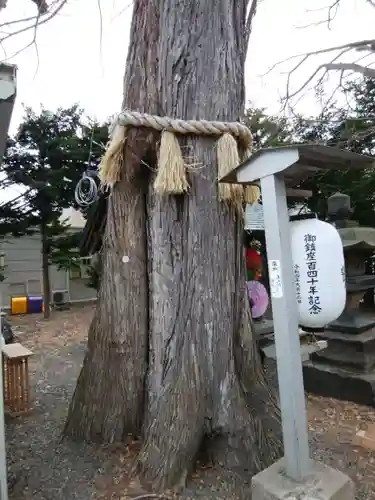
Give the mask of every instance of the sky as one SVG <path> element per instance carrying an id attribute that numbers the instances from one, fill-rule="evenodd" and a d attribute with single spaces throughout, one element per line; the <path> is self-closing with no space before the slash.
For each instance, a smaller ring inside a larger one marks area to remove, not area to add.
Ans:
<path id="1" fill-rule="evenodd" d="M 70 0 L 58 16 L 37 29 L 37 51 L 34 46 L 21 51 L 32 39 L 33 32 L 29 31 L 11 38 L 3 43 L 6 53 L 2 59 L 18 65 L 18 94 L 11 125 L 11 132 L 15 131 L 22 117 L 23 104 L 37 108 L 41 103 L 46 107 L 52 109 L 71 105 L 77 101 L 92 118 L 104 119 L 120 110 L 122 95 L 122 82 L 126 57 L 132 9 L 131 0 Z M 254 22 L 246 66 L 246 89 L 247 101 L 258 107 L 264 107 L 273 114 L 280 111 L 279 97 L 285 94 L 287 70 L 291 68 L 290 63 L 279 66 L 267 74 L 268 70 L 277 62 L 299 53 L 366 38 L 371 38 L 375 17 L 375 9 L 364 0 L 341 0 L 341 7 L 329 31 L 327 24 L 303 27 L 327 18 L 327 6 L 335 0 L 262 0 Z M 0 14 L 0 23 L 35 15 L 35 4 L 29 0 L 8 0 L 8 6 Z M 312 94 L 308 94 L 298 103 L 299 110 L 313 115 L 319 106 Z M 302 68 L 296 77 L 295 84 L 301 83 L 317 65 L 325 60 L 316 58 Z M 3 25 L 0 30 L 8 30 Z"/>
<path id="2" fill-rule="evenodd" d="M 9 61 L 18 65 L 18 96 L 12 122 L 12 131 L 22 118 L 22 103 L 35 107 L 42 103 L 46 107 L 68 106 L 78 101 L 92 117 L 105 118 L 120 110 L 122 91 L 122 84 L 132 10 L 131 0 L 69 0 L 58 16 L 39 28 L 37 34 L 38 55 L 33 46 L 13 57 L 10 56 L 28 44 L 34 34 L 30 31 L 12 38 L 4 44 Z M 246 66 L 246 79 L 247 99 L 258 106 L 265 106 L 273 112 L 279 111 L 279 96 L 285 94 L 287 64 L 277 67 L 267 75 L 264 75 L 273 64 L 295 54 L 372 36 L 375 14 L 375 9 L 364 0 L 341 0 L 342 5 L 330 31 L 326 24 L 304 28 L 303 26 L 325 19 L 326 15 L 324 8 L 334 0 L 262 0 L 254 24 Z M 18 19 L 35 14 L 35 5 L 29 0 L 8 0 L 8 6 L 0 15 L 0 21 Z M 301 81 L 321 60 L 315 59 L 301 70 L 296 82 Z M 304 97 L 300 105 L 303 110 L 314 112 L 314 98 Z"/>

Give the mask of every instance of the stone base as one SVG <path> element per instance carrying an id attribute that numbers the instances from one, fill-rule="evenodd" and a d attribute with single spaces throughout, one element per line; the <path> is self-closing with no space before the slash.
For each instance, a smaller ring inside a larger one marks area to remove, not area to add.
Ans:
<path id="1" fill-rule="evenodd" d="M 314 500 L 354 500 L 355 496 L 354 485 L 351 479 L 342 473 L 325 465 L 312 461 L 312 472 L 311 476 L 301 483 L 297 483 L 286 476 L 284 470 L 284 460 L 282 459 L 252 478 L 252 500 L 291 500 L 295 499 Z"/>
<path id="2" fill-rule="evenodd" d="M 355 311 L 355 316 L 353 313 L 353 317 L 348 315 L 341 317 L 327 326 L 327 330 L 331 330 L 354 335 L 359 334 L 374 327 L 375 323 L 373 315 L 370 318 L 368 314 L 360 312 L 359 309 Z"/>
<path id="3" fill-rule="evenodd" d="M 305 391 L 314 394 L 327 397 L 354 402 L 358 404 L 366 405 L 375 407 L 375 372 L 369 373 L 358 373 L 349 371 L 342 368 L 320 363 L 313 361 L 308 361 L 303 364 L 303 371 Z"/>
<path id="4" fill-rule="evenodd" d="M 312 360 L 325 364 L 337 366 L 346 369 L 356 371 L 363 373 L 370 372 L 375 369 L 375 327 L 356 335 L 332 331 L 325 331 L 321 333 L 316 333 L 315 336 L 318 339 L 325 339 L 328 343 L 328 347 L 318 353 L 313 355 Z"/>

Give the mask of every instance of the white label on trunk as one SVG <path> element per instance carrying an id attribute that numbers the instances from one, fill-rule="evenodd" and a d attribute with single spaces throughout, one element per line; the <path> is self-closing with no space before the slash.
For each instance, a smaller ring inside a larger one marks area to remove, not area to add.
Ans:
<path id="1" fill-rule="evenodd" d="M 271 293 L 272 298 L 279 298 L 283 297 L 283 289 L 281 273 L 280 262 L 279 260 L 268 260 L 269 276 L 270 285 Z"/>
<path id="2" fill-rule="evenodd" d="M 128 263 L 130 260 L 129 256 L 125 255 L 122 257 L 122 262 L 124 263 Z"/>

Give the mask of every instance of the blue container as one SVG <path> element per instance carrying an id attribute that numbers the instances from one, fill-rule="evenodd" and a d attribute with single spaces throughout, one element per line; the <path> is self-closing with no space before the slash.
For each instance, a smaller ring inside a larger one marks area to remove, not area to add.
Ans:
<path id="1" fill-rule="evenodd" d="M 27 302 L 27 312 L 30 313 L 41 313 L 43 309 L 43 297 L 41 296 L 29 296 Z"/>

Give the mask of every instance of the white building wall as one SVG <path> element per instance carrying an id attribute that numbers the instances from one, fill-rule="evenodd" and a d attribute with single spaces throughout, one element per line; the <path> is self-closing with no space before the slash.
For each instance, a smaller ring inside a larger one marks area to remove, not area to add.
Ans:
<path id="1" fill-rule="evenodd" d="M 12 296 L 43 295 L 42 268 L 41 241 L 39 232 L 31 236 L 25 236 L 17 238 L 13 237 L 9 237 L 0 241 L 0 252 L 4 254 L 4 261 L 5 267 L 4 274 L 6 278 L 1 284 L 1 306 L 9 309 Z M 87 286 L 87 279 L 81 278 L 77 278 L 71 279 L 69 271 L 63 270 L 58 270 L 56 266 L 50 266 L 50 274 L 51 292 L 58 291 L 65 291 L 70 302 L 82 302 L 96 300 L 96 290 Z"/>
<path id="2" fill-rule="evenodd" d="M 5 307 L 10 306 L 10 300 L 12 296 L 36 295 L 41 295 L 42 291 L 42 276 L 41 269 L 42 263 L 40 247 L 41 248 L 40 236 L 37 234 L 17 238 L 11 237 L 0 242 L 0 251 L 4 253 L 4 263 L 5 267 L 4 274 L 6 278 L 2 284 L 2 302 Z"/>

